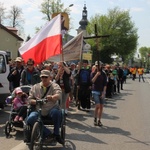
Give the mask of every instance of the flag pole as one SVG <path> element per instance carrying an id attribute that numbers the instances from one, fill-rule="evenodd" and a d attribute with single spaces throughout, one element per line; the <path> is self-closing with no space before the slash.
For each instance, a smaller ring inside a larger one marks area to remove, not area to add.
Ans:
<path id="1" fill-rule="evenodd" d="M 80 59 L 80 65 L 79 69 L 80 71 L 81 67 L 83 56 L 83 51 L 82 53 L 83 49 L 83 41 L 81 42 L 81 46 Z M 82 33 L 82 37 L 83 37 L 83 33 Z M 83 32 L 84 31 L 80 31 L 82 32 Z M 82 39 L 83 39 L 84 38 L 82 38 Z"/>
<path id="2" fill-rule="evenodd" d="M 60 61 L 64 61 L 63 46 L 63 36 L 62 27 L 61 30 L 61 50 Z M 60 12 L 60 21 L 62 25 L 62 21 L 61 16 L 62 16 Z"/>

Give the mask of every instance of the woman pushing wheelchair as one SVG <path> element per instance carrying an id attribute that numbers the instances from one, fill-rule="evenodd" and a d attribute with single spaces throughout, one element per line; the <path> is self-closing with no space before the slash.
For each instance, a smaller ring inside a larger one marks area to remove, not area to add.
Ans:
<path id="1" fill-rule="evenodd" d="M 61 99 L 62 93 L 61 89 L 59 85 L 51 81 L 51 77 L 50 79 L 51 74 L 49 70 L 42 70 L 41 72 L 40 79 L 41 77 L 41 82 L 34 85 L 33 86 L 30 91 L 29 96 L 29 102 L 31 106 L 35 105 L 35 111 L 32 111 L 27 118 L 27 125 L 30 125 L 32 128 L 34 124 L 38 119 L 38 110 L 37 112 L 38 106 L 36 105 L 36 101 L 39 99 L 45 99 L 48 101 L 42 105 L 42 107 L 41 112 L 42 116 L 47 117 L 53 121 L 54 126 L 53 133 L 45 126 L 44 127 L 43 133 L 44 139 L 48 141 L 52 137 L 56 139 L 56 141 L 60 143 L 60 144 L 64 144 L 64 142 L 61 137 L 59 131 L 60 126 L 62 119 L 62 112 L 59 106 L 59 100 Z"/>

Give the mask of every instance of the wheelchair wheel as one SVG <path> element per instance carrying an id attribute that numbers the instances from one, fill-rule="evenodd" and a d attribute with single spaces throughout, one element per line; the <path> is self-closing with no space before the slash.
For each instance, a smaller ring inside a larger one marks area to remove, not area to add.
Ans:
<path id="1" fill-rule="evenodd" d="M 65 142 L 65 138 L 66 128 L 66 119 L 65 112 L 66 111 L 62 110 L 62 117 L 61 130 L 61 137 L 64 142 Z"/>
<path id="2" fill-rule="evenodd" d="M 42 134 L 41 126 L 39 122 L 36 122 L 33 127 L 31 137 L 30 150 L 42 150 L 41 136 Z"/>
<path id="3" fill-rule="evenodd" d="M 10 135 L 10 131 L 11 132 L 13 127 L 12 122 L 11 124 L 8 120 L 5 125 L 5 134 L 7 139 Z"/>

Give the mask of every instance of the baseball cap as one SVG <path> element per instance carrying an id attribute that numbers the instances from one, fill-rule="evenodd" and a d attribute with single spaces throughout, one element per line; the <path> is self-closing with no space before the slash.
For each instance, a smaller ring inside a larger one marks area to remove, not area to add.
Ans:
<path id="1" fill-rule="evenodd" d="M 72 62 L 70 65 L 70 66 L 75 65 L 76 65 L 76 64 Z"/>
<path id="2" fill-rule="evenodd" d="M 15 91 L 16 94 L 22 93 L 23 92 L 21 88 L 16 88 Z"/>
<path id="3" fill-rule="evenodd" d="M 21 57 L 17 57 L 15 60 L 15 62 L 22 62 L 22 58 Z"/>
<path id="4" fill-rule="evenodd" d="M 50 76 L 50 71 L 48 70 L 42 70 L 41 73 L 40 77 L 44 76 L 48 76 L 46 77 Z"/>

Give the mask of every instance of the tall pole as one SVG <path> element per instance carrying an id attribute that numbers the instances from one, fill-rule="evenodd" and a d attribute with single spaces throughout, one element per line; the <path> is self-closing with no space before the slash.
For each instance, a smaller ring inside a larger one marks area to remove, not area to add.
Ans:
<path id="1" fill-rule="evenodd" d="M 98 58 L 97 62 L 98 60 L 98 71 L 99 69 L 99 65 L 100 67 L 99 60 L 100 62 L 99 57 L 99 52 L 98 47 L 99 49 L 98 44 L 98 38 L 96 38 L 96 50 Z M 97 24 L 95 24 L 94 28 L 95 26 L 95 36 L 97 37 L 98 36 L 97 29 Z"/>
<path id="2" fill-rule="evenodd" d="M 95 31 L 95 36 L 85 37 L 83 38 L 86 39 L 96 39 L 96 51 L 98 55 L 98 66 L 99 64 L 99 57 L 98 44 L 98 39 L 101 38 L 107 38 L 111 35 L 105 35 L 99 36 L 97 30 L 97 25 L 95 23 L 94 27 Z"/>

